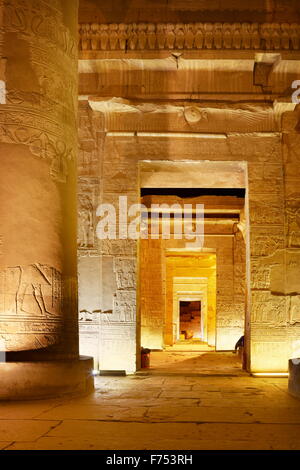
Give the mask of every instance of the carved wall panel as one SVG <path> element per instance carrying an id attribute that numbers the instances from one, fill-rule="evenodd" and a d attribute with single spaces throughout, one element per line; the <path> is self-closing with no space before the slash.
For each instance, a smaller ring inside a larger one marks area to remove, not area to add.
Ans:
<path id="1" fill-rule="evenodd" d="M 294 296 L 292 296 L 290 297 L 290 301 L 289 320 L 290 324 L 293 324 L 300 323 L 300 296 L 298 295 Z"/>
<path id="2" fill-rule="evenodd" d="M 287 246 L 290 248 L 300 248 L 300 199 L 296 198 L 295 199 L 291 199 L 287 201 L 286 208 L 286 214 L 287 236 Z"/>
<path id="3" fill-rule="evenodd" d="M 258 195 L 254 194 L 250 195 L 250 223 L 254 225 L 278 225 L 283 224 L 283 208 L 284 206 L 282 196 L 280 195 L 276 197 L 273 192 L 273 194 L 268 194 Z"/>
<path id="4" fill-rule="evenodd" d="M 6 346 L 6 350 L 22 351 L 27 349 L 30 344 L 32 348 L 41 349 L 53 344 L 58 341 L 63 322 L 62 309 L 62 280 L 61 273 L 54 268 L 44 265 L 35 264 L 27 266 L 19 266 L 6 268 L 0 272 L 0 325 L 1 337 L 5 342 Z"/>
<path id="5" fill-rule="evenodd" d="M 251 368 L 253 372 L 286 372 L 289 353 L 289 346 L 285 336 L 276 337 L 275 329 L 269 330 L 269 337 L 265 330 L 259 338 L 252 338 L 251 345 Z"/>
<path id="6" fill-rule="evenodd" d="M 268 325 L 285 326 L 287 323 L 287 313 L 286 296 L 277 296 L 273 295 L 268 291 L 253 291 L 252 294 L 252 323 L 264 323 L 267 327 Z"/>
<path id="7" fill-rule="evenodd" d="M 278 250 L 284 248 L 284 234 L 283 229 L 279 228 L 265 227 L 256 227 L 251 230 L 250 237 L 250 241 L 251 255 L 256 257 L 265 256 L 269 256 L 273 254 Z"/>
<path id="8" fill-rule="evenodd" d="M 136 283 L 136 260 L 128 258 L 115 258 L 114 263 L 114 271 L 116 275 L 117 283 L 117 288 L 121 290 L 126 289 L 135 289 Z"/>

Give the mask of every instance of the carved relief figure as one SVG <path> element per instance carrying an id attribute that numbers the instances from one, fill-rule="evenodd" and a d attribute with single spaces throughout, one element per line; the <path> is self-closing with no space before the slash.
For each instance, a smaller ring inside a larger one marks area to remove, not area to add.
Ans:
<path id="1" fill-rule="evenodd" d="M 79 214 L 78 235 L 78 243 L 80 248 L 86 248 L 94 246 L 94 235 L 93 212 L 93 205 L 90 198 L 87 194 L 79 195 L 78 216 Z"/>
<path id="2" fill-rule="evenodd" d="M 7 268 L 0 273 L 1 284 L 0 287 L 0 304 L 1 314 L 8 315 L 14 314 L 15 315 L 39 316 L 48 317 L 60 315 L 61 303 L 61 274 L 55 269 L 45 265 L 35 264 L 27 266 L 19 266 Z"/>
<path id="3" fill-rule="evenodd" d="M 277 249 L 283 248 L 284 242 L 283 235 L 282 237 L 273 235 L 264 234 L 259 234 L 255 235 L 252 235 L 251 240 L 251 254 L 254 256 L 267 256 L 273 254 Z"/>
<path id="4" fill-rule="evenodd" d="M 114 260 L 114 270 L 116 274 L 117 285 L 118 289 L 122 289 L 135 288 L 136 282 L 136 262 L 134 259 L 126 258 L 118 258 Z"/>
<path id="5" fill-rule="evenodd" d="M 299 247 L 300 245 L 300 208 L 287 208 L 287 214 L 288 236 L 288 246 L 291 247 Z"/>
<path id="6" fill-rule="evenodd" d="M 271 267 L 262 265 L 261 267 L 257 261 L 256 263 L 252 261 L 252 274 L 251 278 L 252 286 L 253 289 L 265 289 L 269 287 L 270 283 L 270 268 Z"/>
<path id="7" fill-rule="evenodd" d="M 290 323 L 292 324 L 300 322 L 300 296 L 298 295 L 294 296 L 293 295 L 290 299 Z"/>
<path id="8" fill-rule="evenodd" d="M 286 323 L 286 297 L 273 297 L 269 292 L 265 291 L 263 292 L 255 292 L 255 295 L 253 297 L 252 314 L 254 323 L 263 323 L 280 325 Z"/>

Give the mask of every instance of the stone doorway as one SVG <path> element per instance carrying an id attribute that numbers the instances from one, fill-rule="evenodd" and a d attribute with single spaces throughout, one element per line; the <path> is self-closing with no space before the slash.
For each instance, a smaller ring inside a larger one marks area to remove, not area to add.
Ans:
<path id="1" fill-rule="evenodd" d="M 203 340 L 203 322 L 202 324 L 203 317 L 201 314 L 201 300 L 179 300 L 179 312 L 180 340 L 189 341 L 194 339 Z"/>
<path id="2" fill-rule="evenodd" d="M 175 215 L 172 221 L 170 237 L 163 237 L 154 240 L 150 237 L 140 241 L 139 260 L 139 272 L 141 327 L 141 346 L 155 350 L 180 351 L 233 351 L 237 340 L 245 333 L 246 291 L 246 245 L 242 231 L 245 215 L 245 191 L 242 164 L 230 165 L 231 175 L 225 163 L 205 162 L 204 166 L 199 162 L 185 162 L 160 162 L 146 162 L 147 171 L 153 187 L 141 188 L 141 202 L 146 206 L 149 213 L 153 204 L 170 207 L 175 204 L 185 208 L 187 204 L 202 204 L 204 208 L 203 223 L 204 227 L 202 247 L 192 246 L 184 240 L 176 239 L 176 224 Z M 167 165 L 177 187 L 163 187 L 158 173 L 166 171 Z M 192 329 L 192 318 L 183 320 L 183 316 L 193 316 L 186 312 L 193 305 L 198 312 Z M 215 185 L 210 177 L 215 169 Z M 200 187 L 207 185 L 209 181 L 212 187 Z M 151 165 L 156 169 L 150 172 Z"/>

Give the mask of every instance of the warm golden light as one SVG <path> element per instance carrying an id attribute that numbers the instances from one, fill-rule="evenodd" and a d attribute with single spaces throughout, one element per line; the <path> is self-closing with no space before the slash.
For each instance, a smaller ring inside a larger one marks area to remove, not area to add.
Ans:
<path id="1" fill-rule="evenodd" d="M 258 372 L 256 373 L 252 373 L 251 375 L 255 377 L 289 377 L 289 373 L 283 372 L 282 373 L 278 372 Z"/>

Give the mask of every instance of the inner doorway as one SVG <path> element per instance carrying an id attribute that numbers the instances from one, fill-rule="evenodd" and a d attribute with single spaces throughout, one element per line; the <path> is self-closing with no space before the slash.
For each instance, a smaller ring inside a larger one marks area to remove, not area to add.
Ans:
<path id="1" fill-rule="evenodd" d="M 201 301 L 197 300 L 192 301 L 186 300 L 179 300 L 179 309 L 180 331 L 180 340 L 203 339 L 203 328 L 201 320 Z"/>

